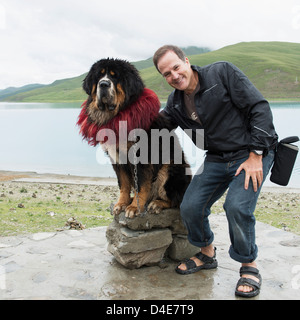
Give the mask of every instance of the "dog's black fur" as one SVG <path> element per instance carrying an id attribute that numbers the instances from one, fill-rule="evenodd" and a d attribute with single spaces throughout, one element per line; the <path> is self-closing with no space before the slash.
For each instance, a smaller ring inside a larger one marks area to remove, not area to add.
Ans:
<path id="1" fill-rule="evenodd" d="M 137 171 L 136 176 L 134 173 L 135 166 L 128 160 L 126 164 L 118 163 L 118 159 L 112 159 L 113 167 L 116 173 L 120 190 L 120 197 L 113 210 L 113 214 L 118 214 L 124 209 L 127 217 L 133 217 L 139 214 L 138 202 L 141 211 L 147 208 L 147 212 L 159 213 L 164 209 L 172 207 L 179 207 L 186 189 L 192 177 L 185 172 L 189 170 L 189 166 L 186 162 L 178 141 L 176 136 L 171 138 L 170 149 L 170 160 L 167 164 L 162 162 L 162 154 L 163 150 L 162 139 L 159 140 L 159 148 L 154 148 L 159 150 L 159 164 L 151 164 L 151 129 L 165 129 L 172 130 L 172 126 L 168 122 L 162 114 L 157 113 L 150 126 L 147 130 L 148 138 L 148 163 L 144 164 L 138 163 L 136 167 Z M 135 102 L 139 100 L 145 89 L 144 83 L 135 67 L 127 61 L 116 59 L 102 59 L 92 66 L 83 83 L 83 88 L 89 96 L 85 108 L 85 112 L 89 122 L 96 125 L 100 128 L 108 123 L 121 112 L 132 106 Z M 179 147 L 182 154 L 182 164 L 175 164 L 174 159 L 175 149 Z M 117 154 L 126 147 L 128 158 L 128 151 L 133 146 L 133 141 L 127 141 L 127 146 L 117 145 Z M 130 196 L 130 192 L 135 189 L 135 177 L 137 177 L 138 189 L 138 201 L 136 191 L 133 200 Z M 134 128 L 139 128 L 139 123 L 133 123 Z M 147 118 L 147 112 L 142 116 Z M 108 149 L 108 155 L 111 156 Z"/>

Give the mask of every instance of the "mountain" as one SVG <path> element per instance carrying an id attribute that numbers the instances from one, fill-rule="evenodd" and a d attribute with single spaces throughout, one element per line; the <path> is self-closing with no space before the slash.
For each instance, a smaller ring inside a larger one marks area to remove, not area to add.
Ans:
<path id="1" fill-rule="evenodd" d="M 272 42 L 250 42 L 248 43 L 241 43 L 225 47 L 221 49 L 207 53 L 189 56 L 191 64 L 202 66 L 219 61 L 230 61 L 243 71 L 267 99 L 272 100 L 300 100 L 300 43 Z M 141 71 L 143 78 L 147 86 L 155 91 L 162 100 L 166 100 L 169 94 L 172 90 L 154 68 L 149 68 Z"/>
<path id="2" fill-rule="evenodd" d="M 51 85 L 45 85 L 40 88 L 16 94 L 8 97 L 4 99 L 1 99 L 1 91 L 0 94 L 0 101 L 30 102 L 64 102 L 83 101 L 86 99 L 86 95 L 82 88 L 82 82 L 86 74 L 84 74 L 77 77 L 67 79 L 59 80 L 54 81 Z"/>
<path id="3" fill-rule="evenodd" d="M 19 93 L 26 92 L 43 87 L 45 85 L 39 84 L 29 84 L 31 85 L 26 85 L 21 87 L 15 88 L 17 87 L 10 87 L 3 90 L 0 90 L 0 101 L 5 99 L 11 96 L 13 96 Z"/>
<path id="4" fill-rule="evenodd" d="M 198 47 L 194 46 L 191 46 L 187 47 L 183 47 L 182 49 L 184 52 L 186 56 L 196 55 L 206 53 L 212 51 L 209 48 L 205 47 Z"/>
<path id="5" fill-rule="evenodd" d="M 206 53 L 212 51 L 208 48 L 206 47 L 202 47 L 191 46 L 187 47 L 183 47 L 181 48 L 184 52 L 186 56 L 190 56 L 193 55 Z M 133 62 L 132 63 L 137 69 L 141 71 L 142 70 L 154 66 L 153 61 L 151 56 L 150 58 L 141 61 Z"/>
<path id="6" fill-rule="evenodd" d="M 183 48 L 190 59 L 191 64 L 203 66 L 218 61 L 230 61 L 242 70 L 262 93 L 268 100 L 300 100 L 300 68 L 300 43 L 276 42 L 243 42 L 214 51 L 208 52 L 207 48 L 201 48 L 204 52 L 194 54 L 193 47 Z M 58 80 L 49 85 L 27 91 L 4 97 L 2 95 L 5 90 L 0 91 L 0 101 L 41 102 L 60 102 L 83 101 L 87 98 L 81 87 L 86 73 L 77 77 L 68 79 Z M 147 87 L 155 91 L 161 100 L 166 100 L 172 89 L 155 69 L 152 62 L 152 57 L 146 60 L 134 62 L 133 63 L 140 71 L 142 77 Z"/>
<path id="7" fill-rule="evenodd" d="M 228 46 L 210 53 L 191 57 L 191 64 L 205 65 L 220 60 L 230 61 L 242 70 L 262 93 L 267 99 L 300 100 L 300 84 L 297 79 L 300 79 L 300 43 L 274 42 L 251 42 L 249 43 L 241 43 L 236 45 Z"/>
<path id="8" fill-rule="evenodd" d="M 19 88 L 8 88 L 4 90 L 0 91 L 0 101 L 30 102 L 64 102 L 83 101 L 86 99 L 86 95 L 82 88 L 82 82 L 85 77 L 87 73 L 85 73 L 77 77 L 59 80 L 54 81 L 51 85 L 29 85 Z M 138 70 L 142 70 L 153 66 L 152 57 L 148 58 L 148 59 L 140 61 L 132 62 Z M 191 46 L 190 47 L 182 48 L 187 55 L 194 54 L 199 54 L 210 51 L 210 49 Z M 30 91 L 35 90 L 32 92 Z"/>

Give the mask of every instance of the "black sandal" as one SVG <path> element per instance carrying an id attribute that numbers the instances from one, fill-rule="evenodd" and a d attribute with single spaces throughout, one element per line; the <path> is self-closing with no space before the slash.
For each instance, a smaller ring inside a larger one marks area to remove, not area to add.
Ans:
<path id="1" fill-rule="evenodd" d="M 262 279 L 258 269 L 251 267 L 244 266 L 246 267 L 240 267 L 240 276 L 245 275 L 251 275 L 256 277 L 259 281 L 259 282 L 249 278 L 241 277 L 238 282 L 236 286 L 235 295 L 248 298 L 257 296 L 260 292 L 261 282 L 262 284 Z M 238 291 L 238 286 L 248 286 L 252 288 L 254 289 L 250 292 L 246 292 Z"/>
<path id="2" fill-rule="evenodd" d="M 206 255 L 200 252 L 194 255 L 197 258 L 204 263 L 200 266 L 197 266 L 195 262 L 191 259 L 187 259 L 180 263 L 178 265 L 175 269 L 176 272 L 183 275 L 194 273 L 202 269 L 212 269 L 217 267 L 218 263 L 216 259 L 216 248 L 214 248 L 215 252 L 213 257 L 209 257 Z M 183 263 L 185 264 L 187 269 L 186 270 L 182 270 L 178 267 Z"/>

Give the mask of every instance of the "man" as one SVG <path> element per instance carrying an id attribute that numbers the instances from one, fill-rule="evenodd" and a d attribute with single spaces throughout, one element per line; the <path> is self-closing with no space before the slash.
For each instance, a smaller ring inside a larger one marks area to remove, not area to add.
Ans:
<path id="1" fill-rule="evenodd" d="M 166 117 L 174 124 L 174 128 L 179 126 L 183 129 L 192 129 L 194 144 L 197 133 L 196 129 L 204 129 L 204 148 L 207 152 L 204 163 L 193 179 L 186 192 L 180 208 L 183 221 L 188 231 L 188 239 L 192 244 L 201 248 L 200 252 L 190 259 L 181 263 L 177 266 L 176 271 L 181 274 L 189 274 L 204 269 L 217 268 L 216 249 L 213 245 L 214 235 L 210 228 L 208 219 L 211 206 L 228 190 L 224 207 L 228 221 L 231 244 L 229 252 L 231 258 L 241 263 L 240 277 L 234 294 L 245 297 L 253 297 L 259 293 L 262 280 L 255 261 L 258 251 L 255 242 L 255 222 L 254 211 L 263 182 L 274 160 L 274 150 L 278 138 L 274 128 L 271 111 L 268 103 L 250 81 L 237 67 L 227 62 L 218 62 L 204 67 L 192 66 L 179 47 L 166 45 L 158 49 L 153 58 L 154 64 L 170 86 L 176 89 L 170 95 L 166 106 L 163 111 Z"/>

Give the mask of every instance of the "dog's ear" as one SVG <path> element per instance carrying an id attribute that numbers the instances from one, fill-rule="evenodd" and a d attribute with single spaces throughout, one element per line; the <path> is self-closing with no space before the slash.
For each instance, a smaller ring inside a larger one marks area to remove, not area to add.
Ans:
<path id="1" fill-rule="evenodd" d="M 83 85 L 82 86 L 85 92 L 89 95 L 91 95 L 92 91 L 92 89 L 94 81 L 94 73 L 93 66 L 83 81 Z"/>
<path id="2" fill-rule="evenodd" d="M 130 97 L 130 100 L 133 101 L 139 98 L 140 95 L 142 94 L 145 87 L 143 80 L 142 80 L 138 71 L 135 67 L 131 65 L 130 67 L 130 71 L 128 72 L 128 76 L 126 79 L 127 83 L 128 97 Z"/>

